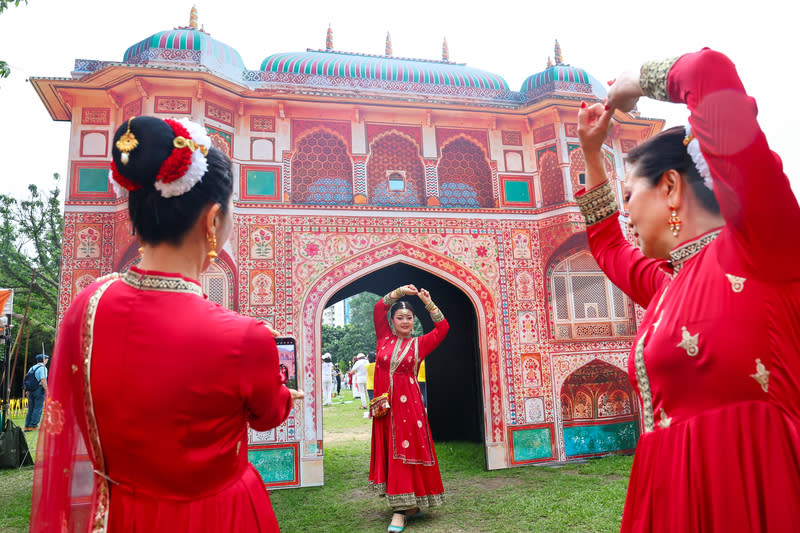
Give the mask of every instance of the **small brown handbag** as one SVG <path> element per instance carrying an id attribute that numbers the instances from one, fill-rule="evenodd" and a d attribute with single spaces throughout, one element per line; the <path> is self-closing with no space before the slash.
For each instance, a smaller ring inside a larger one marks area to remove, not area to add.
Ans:
<path id="1" fill-rule="evenodd" d="M 389 400 L 389 396 L 388 392 L 380 395 L 372 400 L 369 405 L 369 413 L 372 418 L 379 418 L 385 416 L 389 412 L 390 408 Z"/>

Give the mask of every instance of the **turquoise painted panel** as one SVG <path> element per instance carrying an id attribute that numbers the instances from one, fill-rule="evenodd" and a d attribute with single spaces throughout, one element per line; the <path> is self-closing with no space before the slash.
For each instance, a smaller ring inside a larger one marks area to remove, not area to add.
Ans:
<path id="1" fill-rule="evenodd" d="M 551 458 L 553 455 L 552 446 L 551 429 L 547 427 L 533 429 L 512 431 L 514 462 L 521 462 L 539 459 Z"/>
<path id="2" fill-rule="evenodd" d="M 255 195 L 274 196 L 276 193 L 276 171 L 247 171 L 247 195 Z"/>
<path id="3" fill-rule="evenodd" d="M 108 174 L 108 169 L 104 168 L 79 168 L 78 185 L 78 192 L 88 192 L 86 193 L 108 192 L 109 187 Z"/>
<path id="4" fill-rule="evenodd" d="M 505 181 L 505 202 L 530 202 L 530 194 L 528 182 L 524 181 Z"/>
<path id="5" fill-rule="evenodd" d="M 295 470 L 295 449 L 292 447 L 283 447 L 267 449 L 249 450 L 248 455 L 249 461 L 253 464 L 265 483 L 272 483 L 291 482 L 296 479 Z"/>
<path id="6" fill-rule="evenodd" d="M 604 453 L 620 450 L 629 450 L 635 448 L 639 435 L 636 421 L 599 425 L 564 427 L 565 453 L 567 457 Z"/>

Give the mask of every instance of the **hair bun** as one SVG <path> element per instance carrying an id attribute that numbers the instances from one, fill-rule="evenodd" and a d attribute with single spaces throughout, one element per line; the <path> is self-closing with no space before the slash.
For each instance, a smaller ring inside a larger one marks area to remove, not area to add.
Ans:
<path id="1" fill-rule="evenodd" d="M 161 119 L 148 116 L 138 116 L 122 124 L 116 131 L 112 144 L 112 157 L 118 172 L 127 179 L 146 188 L 153 188 L 156 178 L 163 163 L 171 154 L 175 135 L 170 125 Z M 127 154 L 127 162 L 123 163 L 123 154 L 118 145 L 118 141 L 130 130 L 136 140 L 136 145 Z"/>

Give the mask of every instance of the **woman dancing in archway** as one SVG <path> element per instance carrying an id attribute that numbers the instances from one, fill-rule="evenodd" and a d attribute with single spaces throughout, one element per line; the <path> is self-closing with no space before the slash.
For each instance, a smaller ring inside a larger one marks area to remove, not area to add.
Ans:
<path id="1" fill-rule="evenodd" d="M 420 508 L 440 506 L 444 501 L 444 492 L 435 451 L 424 406 L 416 378 L 420 362 L 440 344 L 449 330 L 448 323 L 425 289 L 418 290 L 414 285 L 407 285 L 392 291 L 376 303 L 374 310 L 374 321 L 377 339 L 376 362 L 374 377 L 374 400 L 371 405 L 373 420 L 369 483 L 381 496 L 385 496 L 394 513 L 388 532 L 403 532 L 408 517 L 418 516 Z M 400 298 L 407 295 L 418 295 L 434 322 L 434 330 L 420 337 L 412 337 L 414 314 L 410 304 Z M 379 408 L 383 394 L 388 402 L 389 410 Z"/>

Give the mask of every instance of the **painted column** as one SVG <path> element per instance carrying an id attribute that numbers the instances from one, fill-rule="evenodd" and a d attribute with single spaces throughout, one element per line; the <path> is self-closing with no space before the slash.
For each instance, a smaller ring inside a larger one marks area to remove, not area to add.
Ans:
<path id="1" fill-rule="evenodd" d="M 438 166 L 438 158 L 424 158 L 425 184 L 425 191 L 426 201 L 428 206 L 440 206 L 439 195 Z"/>

